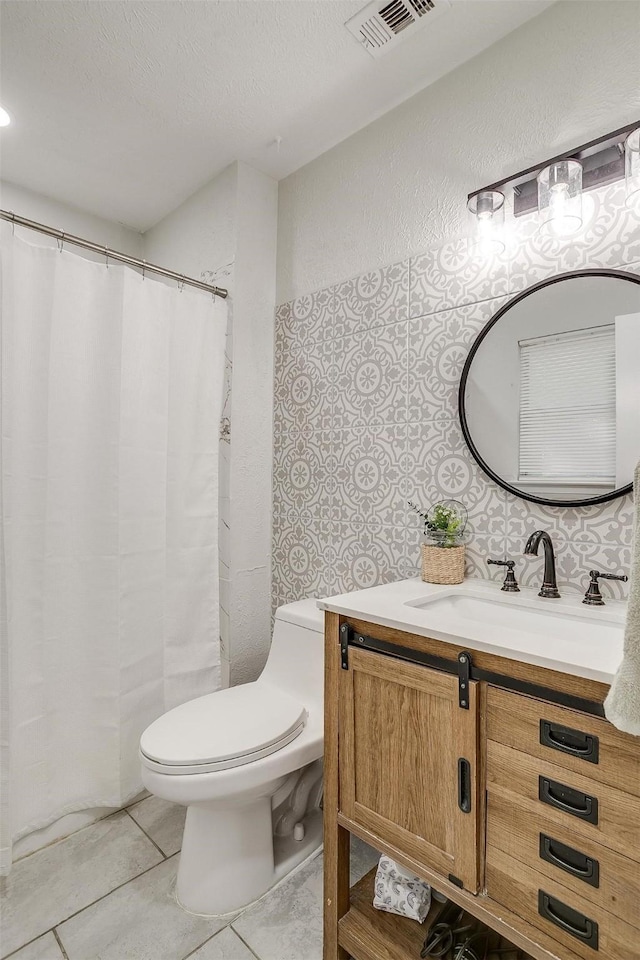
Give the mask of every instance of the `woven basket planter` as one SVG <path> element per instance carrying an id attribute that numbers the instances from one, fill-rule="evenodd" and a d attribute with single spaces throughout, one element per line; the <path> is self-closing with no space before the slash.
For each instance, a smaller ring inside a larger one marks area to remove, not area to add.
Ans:
<path id="1" fill-rule="evenodd" d="M 465 544 L 453 547 L 444 547 L 422 543 L 421 548 L 421 575 L 423 581 L 435 584 L 457 584 L 463 582 L 465 569 Z"/>

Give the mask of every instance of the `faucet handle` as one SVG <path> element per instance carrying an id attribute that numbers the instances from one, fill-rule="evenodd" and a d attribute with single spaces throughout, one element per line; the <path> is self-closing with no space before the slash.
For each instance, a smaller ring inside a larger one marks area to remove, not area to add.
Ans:
<path id="1" fill-rule="evenodd" d="M 514 573 L 515 561 L 510 559 L 497 560 L 488 557 L 487 564 L 492 565 L 503 566 L 507 568 L 507 572 L 501 590 L 507 592 L 519 592 L 520 589 L 516 580 Z"/>
<path id="2" fill-rule="evenodd" d="M 596 605 L 600 606 L 605 604 L 600 591 L 598 579 L 603 579 L 616 580 L 624 582 L 628 582 L 628 576 L 601 572 L 597 570 L 589 570 L 590 580 L 589 585 L 582 602 L 588 605 Z"/>

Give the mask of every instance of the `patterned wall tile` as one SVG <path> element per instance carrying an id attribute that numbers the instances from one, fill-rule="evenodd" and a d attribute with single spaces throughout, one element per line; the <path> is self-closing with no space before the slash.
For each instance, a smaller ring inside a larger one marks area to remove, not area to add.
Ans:
<path id="1" fill-rule="evenodd" d="M 333 515 L 336 520 L 367 524 L 378 523 L 389 525 L 404 526 L 406 522 L 406 505 L 408 479 L 406 475 L 406 459 L 407 427 L 403 424 L 378 427 L 359 427 L 336 431 L 334 435 L 333 450 L 336 490 Z"/>
<path id="2" fill-rule="evenodd" d="M 489 580 L 500 582 L 504 580 L 506 569 L 486 564 L 489 558 L 500 560 L 506 558 L 507 541 L 504 537 L 479 535 L 474 534 L 470 542 L 466 545 L 465 560 L 465 575 L 470 578 Z"/>
<path id="3" fill-rule="evenodd" d="M 274 438 L 273 482 L 279 493 L 277 509 L 281 515 L 306 511 L 314 518 L 330 519 L 332 505 L 336 489 L 336 472 L 331 440 L 331 432 L 327 430 L 308 434 L 283 431 Z"/>
<path id="4" fill-rule="evenodd" d="M 340 590 L 345 592 L 362 589 L 403 578 L 408 576 L 409 563 L 407 555 L 407 539 L 405 527 L 393 527 L 380 524 L 363 524 L 335 523 L 332 528 L 336 544 L 335 571 Z"/>
<path id="5" fill-rule="evenodd" d="M 614 543 L 630 546 L 632 537 L 632 499 L 630 494 L 602 504 L 575 508 L 547 506 L 530 502 L 506 493 L 507 501 L 507 536 L 513 539 L 520 538 L 523 544 L 528 536 L 537 529 L 544 529 L 554 538 L 562 538 L 578 542 Z"/>
<path id="6" fill-rule="evenodd" d="M 421 506 L 428 506 L 445 497 L 459 500 L 466 506 L 469 516 L 469 531 L 473 537 L 481 535 L 505 538 L 506 534 L 506 493 L 485 476 L 472 458 L 463 440 L 459 424 L 456 420 L 435 420 L 420 424 L 410 424 L 408 430 L 408 447 L 410 491 L 409 499 Z M 420 528 L 420 518 L 412 512 L 410 526 Z"/>
<path id="7" fill-rule="evenodd" d="M 461 239 L 410 260 L 410 317 L 413 318 L 467 304 L 471 304 L 505 295 L 508 291 L 508 269 L 506 257 L 488 258 L 480 254 L 470 239 Z"/>
<path id="8" fill-rule="evenodd" d="M 407 363 L 407 321 L 399 323 L 352 335 L 335 341 L 336 396 L 334 410 L 334 426 L 341 428 L 406 421 Z"/>
<path id="9" fill-rule="evenodd" d="M 408 417 L 410 421 L 422 421 L 435 418 L 453 419 L 457 417 L 459 384 L 463 367 L 473 340 L 500 307 L 505 303 L 507 298 L 499 298 L 476 304 L 469 304 L 409 321 L 408 350 Z"/>
<path id="10" fill-rule="evenodd" d="M 277 307 L 276 314 L 276 329 L 282 330 L 283 335 L 302 340 L 309 340 L 316 341 L 328 339 L 334 336 L 335 296 L 335 287 L 329 287 L 301 297 Z"/>
<path id="11" fill-rule="evenodd" d="M 296 356 L 286 353 L 279 355 L 275 364 L 274 395 L 275 403 L 274 416 L 277 424 L 299 430 L 310 427 L 317 430 L 330 428 L 333 399 L 333 385 L 335 381 L 335 373 L 333 363 L 333 341 L 322 341 L 317 343 L 307 342 L 305 351 Z"/>
<path id="12" fill-rule="evenodd" d="M 516 248 L 509 265 L 509 287 L 511 292 L 516 292 L 550 276 L 567 271 L 598 267 L 624 269 L 624 265 L 640 260 L 640 215 L 626 206 L 624 200 L 624 183 L 617 183 L 603 189 L 584 194 L 583 203 L 586 219 L 582 230 L 573 237 L 564 239 L 549 237 L 540 232 L 537 217 L 525 217 L 515 223 Z"/>
<path id="13" fill-rule="evenodd" d="M 406 320 L 408 315 L 409 260 L 362 275 L 337 286 L 334 336 L 342 337 L 369 330 L 375 327 Z"/>
<path id="14" fill-rule="evenodd" d="M 335 576 L 336 542 L 330 521 L 315 521 L 305 522 L 301 517 L 291 516 L 279 523 L 274 516 L 273 541 L 273 593 L 278 605 L 307 597 L 330 595 L 338 590 L 338 581 Z"/>
<path id="15" fill-rule="evenodd" d="M 557 580 L 561 593 L 572 594 L 582 594 L 586 591 L 589 581 L 589 572 L 592 568 L 609 572 L 623 573 L 628 575 L 631 561 L 631 547 L 613 543 L 607 544 L 582 541 L 578 542 L 554 538 Z M 507 554 L 517 561 L 516 576 L 522 585 L 534 588 L 539 587 L 542 582 L 544 560 L 542 548 L 539 557 L 531 558 L 522 556 L 523 545 L 521 540 L 507 539 Z M 625 599 L 628 595 L 628 584 L 615 581 L 605 581 L 602 590 L 603 598 Z"/>

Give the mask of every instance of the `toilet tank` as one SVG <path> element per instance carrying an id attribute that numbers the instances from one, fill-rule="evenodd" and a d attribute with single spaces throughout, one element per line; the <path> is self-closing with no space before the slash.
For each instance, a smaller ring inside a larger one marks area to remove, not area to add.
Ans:
<path id="1" fill-rule="evenodd" d="M 280 606 L 276 612 L 271 647 L 262 677 L 308 705 L 311 700 L 317 701 L 321 707 L 323 700 L 324 663 L 324 612 L 317 608 L 315 599 L 307 599 Z"/>

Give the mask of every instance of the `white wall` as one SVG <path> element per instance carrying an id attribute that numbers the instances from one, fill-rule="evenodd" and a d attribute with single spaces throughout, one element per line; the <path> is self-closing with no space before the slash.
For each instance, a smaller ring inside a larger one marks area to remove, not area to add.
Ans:
<path id="1" fill-rule="evenodd" d="M 562 0 L 484 52 L 280 183 L 279 206 L 277 302 L 281 302 L 391 263 L 467 232 L 466 194 L 584 141 L 639 119 L 640 111 L 640 3 L 623 0 Z"/>
<path id="2" fill-rule="evenodd" d="M 237 196 L 237 164 L 231 164 L 215 178 L 206 184 L 144 235 L 145 256 L 148 260 L 198 278 L 202 273 L 212 271 L 217 272 L 224 266 L 232 263 L 235 255 L 235 227 Z"/>
<path id="3" fill-rule="evenodd" d="M 143 240 L 140 234 L 122 225 L 93 215 L 76 208 L 61 203 L 3 180 L 0 184 L 0 208 L 28 218 L 136 257 L 143 257 Z M 44 235 L 40 234 L 41 241 L 45 242 Z"/>

